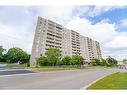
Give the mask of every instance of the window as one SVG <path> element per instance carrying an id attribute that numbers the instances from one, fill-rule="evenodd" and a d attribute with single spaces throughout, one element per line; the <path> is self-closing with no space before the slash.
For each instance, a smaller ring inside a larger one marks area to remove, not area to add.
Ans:
<path id="1" fill-rule="evenodd" d="M 62 28 L 57 26 L 56 27 L 56 28 L 62 30 Z"/>
<path id="2" fill-rule="evenodd" d="M 50 23 L 47 24 L 50 26 L 54 27 L 56 26 Z"/>
<path id="3" fill-rule="evenodd" d="M 42 21 L 40 21 L 40 24 L 42 24 Z"/>
<path id="4" fill-rule="evenodd" d="M 47 39 L 54 40 L 53 38 L 49 37 L 47 37 Z"/>
<path id="5" fill-rule="evenodd" d="M 49 30 L 47 30 L 48 32 L 53 33 L 53 31 Z"/>
<path id="6" fill-rule="evenodd" d="M 55 36 L 55 35 L 48 33 L 47 34 L 47 35 L 54 36 Z"/>

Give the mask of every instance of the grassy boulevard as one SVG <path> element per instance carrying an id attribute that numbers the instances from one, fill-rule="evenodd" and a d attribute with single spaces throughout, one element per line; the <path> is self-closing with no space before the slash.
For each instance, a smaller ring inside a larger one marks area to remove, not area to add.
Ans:
<path id="1" fill-rule="evenodd" d="M 30 69 L 31 71 L 38 72 L 43 72 L 54 71 L 67 70 L 73 70 L 86 69 L 92 69 L 90 70 L 97 69 L 101 69 L 106 68 L 106 69 L 111 67 L 102 66 L 104 67 L 100 66 L 69 66 L 71 65 L 65 66 L 46 66 L 32 67 L 34 68 L 30 67 L 27 67 L 27 64 L 18 64 L 4 63 L 0 63 L 1 64 L 6 64 L 6 67 L 18 67 L 24 69 L 25 68 L 26 69 Z"/>
<path id="2" fill-rule="evenodd" d="M 4 62 L 0 62 L 0 64 L 5 64 L 7 68 L 8 67 L 16 67 L 23 68 L 23 69 L 27 67 L 27 64 L 15 64 Z"/>
<path id="3" fill-rule="evenodd" d="M 97 90 L 101 89 L 103 90 L 104 89 L 108 89 L 106 90 L 111 89 L 109 90 L 114 89 L 127 89 L 127 72 L 117 72 L 117 73 L 110 75 L 98 81 L 86 89 L 91 89 L 89 90 L 96 89 L 96 90 L 99 89 Z"/>
<path id="4" fill-rule="evenodd" d="M 81 69 L 78 67 L 65 67 L 61 66 L 63 67 L 55 66 L 41 66 L 43 67 L 32 68 L 28 68 L 35 72 L 41 72 L 54 71 L 66 70 L 70 70 Z"/>
<path id="5" fill-rule="evenodd" d="M 98 69 L 109 69 L 112 67 L 108 67 L 96 66 L 43 66 L 39 67 L 35 67 L 37 68 L 33 67 L 35 68 L 29 67 L 27 68 L 31 70 L 31 71 L 38 72 L 43 72 L 54 71 L 67 70 L 84 70 L 89 69 L 93 70 Z"/>

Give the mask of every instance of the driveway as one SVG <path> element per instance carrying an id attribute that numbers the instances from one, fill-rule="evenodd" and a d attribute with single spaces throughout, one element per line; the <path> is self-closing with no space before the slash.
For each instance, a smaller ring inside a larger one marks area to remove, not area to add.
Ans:
<path id="1" fill-rule="evenodd" d="M 57 71 L 52 72 L 36 73 L 26 74 L 18 75 L 14 75 L 0 76 L 0 89 L 79 89 L 83 88 L 83 87 L 88 85 L 94 81 L 102 77 L 103 76 L 108 75 L 112 73 L 117 72 L 117 69 L 93 69 L 91 70 L 79 70 Z"/>

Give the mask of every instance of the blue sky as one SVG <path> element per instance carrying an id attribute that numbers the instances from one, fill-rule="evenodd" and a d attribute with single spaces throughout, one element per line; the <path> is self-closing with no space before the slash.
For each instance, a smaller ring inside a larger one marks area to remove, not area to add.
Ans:
<path id="1" fill-rule="evenodd" d="M 102 51 L 103 57 L 111 56 L 121 60 L 124 58 L 127 58 L 127 53 L 126 55 L 127 49 L 127 43 L 126 45 L 127 39 L 127 6 L 60 6 L 11 6 L 0 6 L 0 45 L 4 46 L 6 48 L 15 47 L 19 47 L 21 48 L 29 53 L 31 52 L 32 44 L 36 25 L 37 17 L 38 16 L 40 16 L 54 21 L 65 26 L 66 27 L 74 30 L 85 36 L 91 37 L 91 38 L 100 42 Z"/>
<path id="2" fill-rule="evenodd" d="M 127 18 L 127 7 L 124 8 L 120 9 L 122 8 L 113 10 L 103 13 L 102 15 L 98 15 L 93 17 L 91 17 L 92 21 L 96 23 L 102 20 L 103 19 L 107 18 L 111 20 L 112 23 L 114 23 L 118 24 L 121 19 Z"/>

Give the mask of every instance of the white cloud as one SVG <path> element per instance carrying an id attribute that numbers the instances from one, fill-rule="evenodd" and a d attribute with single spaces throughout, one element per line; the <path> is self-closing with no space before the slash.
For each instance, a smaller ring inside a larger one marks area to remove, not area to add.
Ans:
<path id="1" fill-rule="evenodd" d="M 127 39 L 127 35 L 122 35 L 124 36 L 120 35 L 118 36 L 117 36 L 111 41 L 107 44 L 109 47 L 109 48 L 116 49 L 120 49 L 127 48 L 127 43 L 126 45 Z"/>
<path id="2" fill-rule="evenodd" d="M 97 6 L 95 7 L 91 10 L 88 12 L 89 16 L 93 17 L 96 16 L 100 15 L 108 11 L 113 11 L 111 10 L 117 9 L 124 8 L 124 6 Z"/>
<path id="3" fill-rule="evenodd" d="M 37 11 L 39 16 L 52 20 L 56 22 L 64 24 L 73 18 L 74 15 L 72 15 L 73 13 L 73 11 L 75 7 L 67 6 L 62 7 L 60 6 L 46 6 L 44 7 L 37 7 L 36 10 Z"/>
<path id="4" fill-rule="evenodd" d="M 117 32 L 116 29 L 117 25 L 113 23 L 109 23 L 109 19 L 104 19 L 101 21 L 93 25 L 92 22 L 87 19 L 85 19 L 89 16 L 91 17 L 98 16 L 106 12 L 119 8 L 125 8 L 121 6 L 113 7 L 115 6 L 96 6 L 98 7 L 90 6 L 92 7 L 86 6 L 46 6 L 40 7 L 42 6 L 38 7 L 12 7 L 0 8 L 0 34 L 0 44 L 1 44 L 6 47 L 4 48 L 9 48 L 15 46 L 22 48 L 28 52 L 30 53 L 31 52 L 32 44 L 34 33 L 36 23 L 37 19 L 37 16 L 39 16 L 50 19 L 69 28 L 79 32 L 81 34 L 92 38 L 95 40 L 99 41 L 101 44 L 103 55 L 104 56 L 112 55 L 116 57 L 117 58 L 123 58 L 123 55 L 126 55 L 126 51 L 127 45 L 125 45 L 125 43 L 127 40 L 127 35 L 126 31 L 124 32 Z M 126 20 L 122 20 L 124 21 L 121 21 L 121 25 L 127 25 Z M 83 16 L 85 18 L 80 18 Z M 120 54 L 121 54 L 121 56 L 117 56 Z M 119 51 L 119 52 L 117 51 L 118 49 Z"/>
<path id="5" fill-rule="evenodd" d="M 127 17 L 126 19 L 122 19 L 119 24 L 120 26 L 118 27 L 127 27 Z"/>
<path id="6" fill-rule="evenodd" d="M 100 42 L 104 58 L 106 56 L 110 56 L 110 55 L 116 58 L 121 59 L 123 58 L 123 56 L 119 56 L 120 53 L 123 55 L 126 55 L 127 47 L 127 43 L 126 45 L 127 39 L 127 32 L 117 32 L 115 26 L 116 28 L 116 24 L 111 24 L 108 19 L 103 20 L 93 25 L 88 19 L 80 18 L 76 18 L 74 19 L 68 23 L 66 27 L 67 27 L 74 30 L 79 32 L 81 34 L 85 36 L 87 36 L 93 38 L 93 39 L 98 41 Z M 120 52 L 118 52 L 119 50 Z"/>
<path id="7" fill-rule="evenodd" d="M 109 11 L 120 8 L 124 8 L 124 6 L 116 6 L 118 7 L 114 6 L 116 7 L 112 6 L 94 6 L 96 7 L 92 6 L 84 6 L 86 7 L 82 6 L 45 6 L 41 7 L 33 7 L 33 9 L 37 11 L 37 15 L 39 15 L 45 18 L 47 18 L 60 23 L 64 25 L 68 23 L 66 22 L 68 22 L 76 17 L 81 17 L 79 16 L 88 17 L 88 16 L 92 17 L 100 15 L 108 11 Z"/>
<path id="8" fill-rule="evenodd" d="M 91 37 L 96 40 L 100 41 L 102 43 L 107 42 L 107 41 L 112 39 L 112 36 L 116 35 L 115 34 L 115 27 L 114 29 L 115 25 L 113 24 L 109 24 L 108 22 L 104 21 L 104 20 L 94 25 L 92 25 L 92 24 L 88 19 L 80 18 L 75 18 L 75 19 L 69 22 L 66 26 L 66 27 L 76 31 L 77 31 L 81 32 L 79 33 L 86 36 Z"/>
<path id="9" fill-rule="evenodd" d="M 9 49 L 11 47 L 19 47 L 30 53 L 32 44 L 32 40 L 31 42 L 32 38 L 30 34 L 30 37 L 28 33 L 30 32 L 27 32 L 28 30 L 21 27 L 14 27 L 7 25 L 0 24 L 0 44 L 2 44 L 5 48 Z"/>

